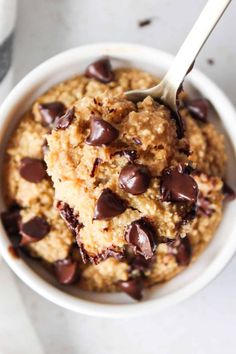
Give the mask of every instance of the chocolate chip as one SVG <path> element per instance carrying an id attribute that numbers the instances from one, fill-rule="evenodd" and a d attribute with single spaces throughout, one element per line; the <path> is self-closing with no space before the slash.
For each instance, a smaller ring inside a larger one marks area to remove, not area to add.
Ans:
<path id="1" fill-rule="evenodd" d="M 38 183 L 42 181 L 46 176 L 47 175 L 46 170 L 46 166 L 44 162 L 44 161 L 38 159 L 27 157 L 23 158 L 22 158 L 19 170 L 19 172 L 22 178 L 23 178 L 29 182 L 34 183 Z"/>
<path id="2" fill-rule="evenodd" d="M 75 109 L 74 107 L 72 108 L 67 110 L 66 113 L 55 121 L 55 130 L 64 129 L 68 128 L 75 116 Z"/>
<path id="3" fill-rule="evenodd" d="M 113 192 L 108 188 L 103 190 L 97 201 L 95 208 L 94 215 L 94 219 L 97 220 L 105 220 L 117 216 L 121 214 L 125 211 L 127 207 L 125 201 L 120 198 L 117 194 Z"/>
<path id="4" fill-rule="evenodd" d="M 135 150 L 131 150 L 125 149 L 127 150 L 121 150 L 117 151 L 113 154 L 110 156 L 112 157 L 117 155 L 122 156 L 124 156 L 128 161 L 132 163 L 133 162 L 137 159 L 137 151 Z"/>
<path id="5" fill-rule="evenodd" d="M 93 261 L 91 259 L 84 247 L 83 243 L 80 242 L 80 238 L 78 232 L 76 236 L 77 245 L 78 245 L 81 258 L 84 264 L 86 264 Z"/>
<path id="6" fill-rule="evenodd" d="M 42 125 L 45 126 L 52 126 L 55 120 L 61 116 L 65 113 L 65 106 L 62 102 L 56 101 L 55 102 L 43 103 L 39 104 L 39 109 L 42 119 Z"/>
<path id="7" fill-rule="evenodd" d="M 163 172 L 161 178 L 161 182 L 160 189 L 163 201 L 174 202 L 181 202 L 188 201 L 186 202 L 196 203 L 198 194 L 198 188 L 197 184 L 193 178 L 189 175 L 184 173 L 184 171 L 180 165 L 175 167 L 166 168 Z"/>
<path id="8" fill-rule="evenodd" d="M 207 118 L 209 105 L 208 101 L 205 99 L 196 99 L 194 100 L 190 100 L 186 102 L 185 101 L 185 105 L 188 110 L 196 120 L 198 120 L 204 123 L 208 122 L 207 121 Z"/>
<path id="9" fill-rule="evenodd" d="M 137 156 L 137 151 L 135 150 L 124 150 L 123 152 L 124 156 L 128 161 L 133 162 L 137 159 L 138 155 Z"/>
<path id="10" fill-rule="evenodd" d="M 141 19 L 138 23 L 139 28 L 140 27 L 144 27 L 150 25 L 152 21 L 152 19 L 150 18 L 142 20 Z"/>
<path id="11" fill-rule="evenodd" d="M 143 256 L 144 256 L 145 259 L 149 259 L 153 256 L 157 246 L 157 237 L 156 232 L 154 228 L 151 223 L 144 218 L 135 221 L 130 224 L 126 230 L 125 234 L 125 238 L 128 243 L 133 246 L 134 252 Z"/>
<path id="12" fill-rule="evenodd" d="M 129 164 L 122 168 L 122 169 L 119 176 L 119 184 L 121 188 L 125 190 L 125 191 L 134 195 L 136 195 L 144 193 L 148 188 L 150 184 L 151 178 L 151 174 L 149 170 L 145 165 L 137 164 Z"/>
<path id="13" fill-rule="evenodd" d="M 182 266 L 188 266 L 191 260 L 192 254 L 192 248 L 189 240 L 187 236 L 183 238 L 180 238 L 177 240 L 173 249 L 173 253 L 175 256 L 177 263 Z"/>
<path id="14" fill-rule="evenodd" d="M 68 259 L 59 260 L 54 263 L 54 267 L 56 276 L 60 284 L 64 284 L 67 285 L 75 283 L 78 279 L 79 272 L 78 271 L 78 264 L 77 262 L 72 260 L 73 259 L 66 258 Z"/>
<path id="15" fill-rule="evenodd" d="M 143 279 L 138 277 L 136 278 L 125 281 L 123 281 L 119 282 L 119 286 L 122 291 L 126 293 L 134 299 L 139 301 L 140 300 L 142 299 L 143 283 Z"/>
<path id="16" fill-rule="evenodd" d="M 20 215 L 20 208 L 17 204 L 13 204 L 6 212 L 1 213 L 1 217 L 3 225 L 10 240 L 14 248 L 19 246 L 21 237 L 19 233 L 19 223 L 21 218 Z"/>
<path id="17" fill-rule="evenodd" d="M 171 111 L 171 118 L 175 120 L 176 126 L 176 132 L 178 139 L 182 139 L 184 136 L 185 129 L 184 127 L 184 123 L 180 113 L 178 109 L 177 112 Z"/>
<path id="18" fill-rule="evenodd" d="M 85 74 L 88 78 L 93 78 L 103 83 L 107 83 L 111 82 L 114 78 L 114 74 L 112 70 L 111 64 L 109 58 L 105 57 L 102 58 L 90 64 L 87 68 Z"/>
<path id="19" fill-rule="evenodd" d="M 36 216 L 31 219 L 27 222 L 20 225 L 20 233 L 22 237 L 20 245 L 24 246 L 32 242 L 36 242 L 40 240 L 45 236 L 46 236 L 50 229 L 50 227 L 46 220 L 41 217 Z"/>
<path id="20" fill-rule="evenodd" d="M 119 131 L 109 123 L 101 118 L 99 117 L 92 117 L 90 120 L 90 134 L 86 140 L 87 145 L 97 146 L 108 145 L 116 139 L 117 139 L 118 135 L 119 135 Z"/>
<path id="21" fill-rule="evenodd" d="M 235 199 L 236 197 L 236 193 L 227 183 L 223 181 L 223 186 L 222 191 L 224 195 L 224 200 L 227 201 L 231 201 Z"/>
<path id="22" fill-rule="evenodd" d="M 210 58 L 209 59 L 208 57 L 207 62 L 209 65 L 214 65 L 215 63 L 214 59 Z"/>
<path id="23" fill-rule="evenodd" d="M 78 215 L 75 215 L 73 209 L 69 207 L 69 205 L 68 204 L 61 201 L 58 201 L 56 207 L 57 205 L 57 209 L 58 209 L 61 216 L 64 220 L 74 235 L 76 235 L 79 231 L 80 228 L 84 226 L 79 222 Z"/>
<path id="24" fill-rule="evenodd" d="M 90 177 L 94 177 L 96 170 L 98 166 L 102 161 L 102 159 L 98 158 L 96 158 L 94 162 L 92 170 L 90 174 Z"/>

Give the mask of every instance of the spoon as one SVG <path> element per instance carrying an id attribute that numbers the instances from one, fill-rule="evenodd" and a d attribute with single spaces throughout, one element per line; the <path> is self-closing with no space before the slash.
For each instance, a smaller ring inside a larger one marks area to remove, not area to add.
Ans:
<path id="1" fill-rule="evenodd" d="M 134 102 L 142 101 L 145 97 L 149 96 L 169 107 L 173 111 L 177 126 L 177 132 L 178 138 L 182 138 L 184 134 L 183 122 L 178 112 L 178 93 L 181 87 L 185 77 L 191 69 L 198 54 L 219 20 L 232 0 L 209 0 L 194 25 L 178 52 L 169 70 L 159 84 L 151 88 L 144 90 L 132 90 L 125 93 L 126 98 Z"/>

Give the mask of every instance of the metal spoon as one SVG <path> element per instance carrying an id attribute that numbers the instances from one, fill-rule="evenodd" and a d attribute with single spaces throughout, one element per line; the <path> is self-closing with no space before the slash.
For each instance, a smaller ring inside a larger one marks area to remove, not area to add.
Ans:
<path id="1" fill-rule="evenodd" d="M 127 99 L 136 102 L 143 100 L 145 97 L 150 96 L 168 106 L 172 111 L 176 113 L 177 125 L 177 132 L 179 138 L 183 137 L 184 132 L 181 118 L 179 117 L 177 99 L 178 91 L 181 86 L 186 75 L 194 62 L 195 59 L 209 36 L 231 1 L 232 0 L 209 0 L 194 25 L 178 52 L 170 68 L 160 83 L 154 87 L 144 90 L 132 90 L 125 93 Z"/>

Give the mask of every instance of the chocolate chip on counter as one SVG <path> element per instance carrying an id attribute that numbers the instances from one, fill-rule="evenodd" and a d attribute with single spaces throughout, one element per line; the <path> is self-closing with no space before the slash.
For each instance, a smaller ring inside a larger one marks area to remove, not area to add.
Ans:
<path id="1" fill-rule="evenodd" d="M 121 199 L 117 194 L 113 192 L 108 188 L 103 190 L 97 201 L 95 208 L 94 215 L 94 220 L 105 220 L 117 216 L 121 214 L 126 210 L 127 206 L 124 200 Z"/>
<path id="2" fill-rule="evenodd" d="M 148 188 L 150 184 L 151 178 L 151 174 L 147 166 L 139 164 L 129 164 L 122 168 L 122 169 L 119 176 L 119 184 L 122 189 L 131 194 L 136 195 L 144 193 Z"/>
<path id="3" fill-rule="evenodd" d="M 231 201 L 235 199 L 236 197 L 236 192 L 225 182 L 223 182 L 223 186 L 222 191 L 224 195 L 224 200 L 227 201 Z"/>
<path id="4" fill-rule="evenodd" d="M 99 165 L 102 161 L 102 159 L 100 158 L 96 158 L 94 162 L 92 170 L 90 174 L 90 177 L 94 177 L 96 170 Z"/>
<path id="5" fill-rule="evenodd" d="M 161 178 L 161 183 L 160 188 L 163 201 L 172 202 L 181 202 L 188 201 L 186 202 L 196 203 L 198 195 L 198 187 L 196 182 L 190 175 L 185 173 L 181 166 L 166 168 L 163 172 Z"/>
<path id="6" fill-rule="evenodd" d="M 90 118 L 90 134 L 86 140 L 87 145 L 97 146 L 108 145 L 116 139 L 117 139 L 118 135 L 119 135 L 119 131 L 109 123 L 101 118 L 95 116 Z"/>
<path id="7" fill-rule="evenodd" d="M 192 248 L 189 240 L 187 236 L 183 238 L 179 238 L 175 247 L 175 251 L 174 253 L 177 263 L 182 266 L 188 266 L 191 260 L 192 254 Z"/>
<path id="8" fill-rule="evenodd" d="M 215 63 L 214 59 L 210 58 L 209 59 L 208 57 L 207 62 L 209 65 L 214 65 Z"/>
<path id="9" fill-rule="evenodd" d="M 59 260 L 54 263 L 54 268 L 56 277 L 60 284 L 68 285 L 71 284 L 75 283 L 78 279 L 79 274 L 78 269 L 78 264 L 77 262 L 72 260 L 73 259 L 66 258 L 68 259 Z"/>
<path id="10" fill-rule="evenodd" d="M 67 110 L 65 114 L 57 119 L 56 118 L 55 124 L 55 128 L 56 130 L 63 129 L 63 130 L 67 128 L 68 128 L 75 116 L 75 109 L 73 106 L 72 108 Z"/>
<path id="11" fill-rule="evenodd" d="M 55 120 L 61 116 L 65 113 L 65 106 L 62 102 L 56 101 L 55 102 L 43 103 L 39 104 L 39 110 L 42 118 L 42 122 L 43 126 L 52 126 Z"/>
<path id="12" fill-rule="evenodd" d="M 1 217 L 3 225 L 10 240 L 13 246 L 14 247 L 18 247 L 20 243 L 21 237 L 19 233 L 19 223 L 21 218 L 20 215 L 20 208 L 17 204 L 13 204 L 6 212 L 1 213 Z"/>
<path id="13" fill-rule="evenodd" d="M 141 20 L 138 22 L 138 26 L 140 27 L 144 27 L 150 25 L 152 23 L 152 19 L 150 18 L 146 18 L 148 19 Z"/>
<path id="14" fill-rule="evenodd" d="M 113 73 L 110 61 L 108 57 L 104 57 L 90 64 L 87 68 L 85 74 L 88 78 L 93 78 L 103 83 L 107 83 L 111 82 L 114 78 L 114 73 Z"/>
<path id="15" fill-rule="evenodd" d="M 138 151 L 134 150 L 124 149 L 126 150 L 121 150 L 117 151 L 110 156 L 112 157 L 117 155 L 122 156 L 123 156 L 131 163 L 133 163 L 137 158 L 138 157 L 137 152 Z"/>
<path id="16" fill-rule="evenodd" d="M 196 99 L 194 100 L 190 100 L 185 102 L 185 106 L 195 119 L 205 123 L 207 122 L 207 118 L 209 105 L 208 101 L 205 99 Z"/>
<path id="17" fill-rule="evenodd" d="M 133 246 L 134 252 L 141 255 L 146 259 L 150 259 L 153 256 L 157 246 L 157 237 L 156 232 L 154 228 L 150 222 L 144 218 L 135 221 L 131 223 L 128 227 L 125 232 L 125 238 L 128 243 Z"/>
<path id="18" fill-rule="evenodd" d="M 20 246 L 24 246 L 32 242 L 36 242 L 40 240 L 44 237 L 46 236 L 50 229 L 50 227 L 46 220 L 41 217 L 36 216 L 31 219 L 25 223 L 20 224 L 20 231 L 21 237 L 22 235 Z"/>
<path id="19" fill-rule="evenodd" d="M 122 291 L 126 293 L 131 297 L 136 300 L 140 301 L 142 298 L 143 285 L 143 281 L 142 278 L 138 277 L 125 281 L 123 281 L 119 282 L 119 286 Z"/>
<path id="20" fill-rule="evenodd" d="M 42 181 L 46 176 L 47 175 L 46 170 L 46 166 L 44 162 L 44 161 L 38 159 L 27 157 L 21 159 L 21 162 L 19 170 L 20 176 L 29 182 L 34 183 L 38 183 Z"/>

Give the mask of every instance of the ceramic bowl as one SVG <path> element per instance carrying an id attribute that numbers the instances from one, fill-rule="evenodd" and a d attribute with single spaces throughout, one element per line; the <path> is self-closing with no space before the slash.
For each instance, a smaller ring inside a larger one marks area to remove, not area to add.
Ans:
<path id="1" fill-rule="evenodd" d="M 9 250 L 10 242 L 1 224 L 0 226 L 0 251 L 5 260 L 11 268 L 29 287 L 49 300 L 61 306 L 76 312 L 91 315 L 116 318 L 123 317 L 138 316 L 158 311 L 177 303 L 189 297 L 208 284 L 211 280 L 217 276 L 226 265 L 236 250 L 236 220 L 235 216 L 236 208 L 236 200 L 225 206 L 223 219 L 212 241 L 195 263 L 190 266 L 183 272 L 167 283 L 157 285 L 146 291 L 142 302 L 135 302 L 125 294 L 121 293 L 111 294 L 107 293 L 99 294 L 78 290 L 75 286 L 67 287 L 59 286 L 51 276 L 36 261 L 13 258 Z M 0 108 L 0 163 L 2 164 L 6 143 L 14 127 L 21 116 L 31 105 L 36 98 L 54 85 L 77 74 L 83 73 L 87 65 L 96 59 L 104 55 L 109 55 L 112 59 L 115 66 L 137 67 L 161 77 L 167 70 L 173 58 L 171 55 L 155 49 L 138 45 L 123 43 L 101 43 L 75 48 L 60 54 L 48 60 L 29 73 L 10 93 Z M 210 80 L 204 74 L 194 69 L 187 80 L 186 89 L 192 95 L 200 95 L 209 99 L 215 110 L 213 119 L 215 123 L 226 135 L 229 161 L 227 171 L 227 180 L 235 188 L 236 164 L 235 152 L 236 144 L 236 113 L 231 103 L 222 91 Z M 2 195 L 0 193 L 0 211 L 5 209 Z"/>

